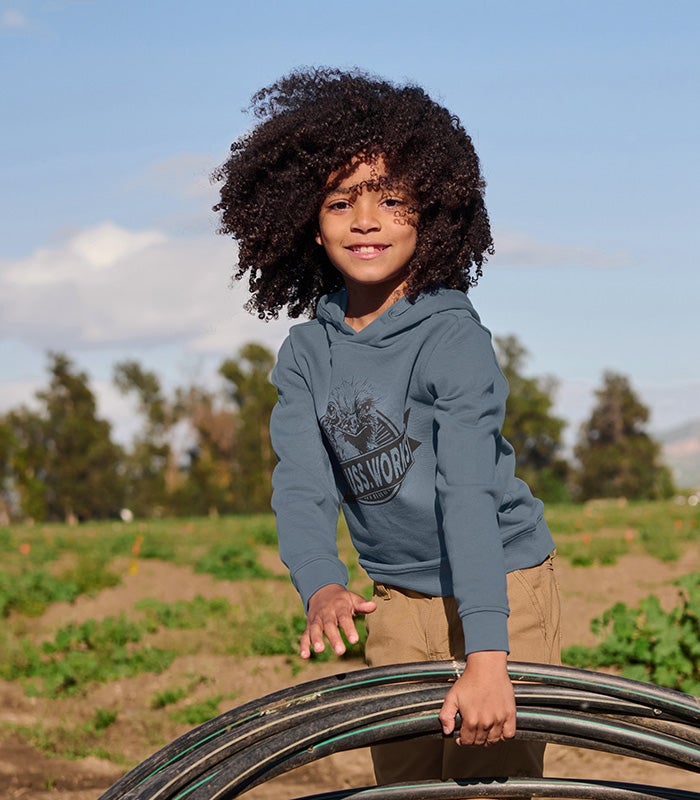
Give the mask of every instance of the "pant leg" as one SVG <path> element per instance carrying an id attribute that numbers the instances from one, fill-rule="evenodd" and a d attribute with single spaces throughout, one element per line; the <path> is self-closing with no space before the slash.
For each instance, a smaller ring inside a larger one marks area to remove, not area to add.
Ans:
<path id="1" fill-rule="evenodd" d="M 436 636 L 435 626 L 430 624 L 436 599 L 419 593 L 375 583 L 373 596 L 378 608 L 366 617 L 368 636 L 365 649 L 365 659 L 369 668 L 401 663 L 421 662 L 430 660 L 428 639 L 431 626 Z M 443 744 L 443 735 L 437 734 L 399 741 L 373 745 L 371 750 L 376 782 L 382 784 L 426 780 L 442 780 Z"/>
<path id="2" fill-rule="evenodd" d="M 381 585 L 375 588 L 376 611 L 367 617 L 368 635 L 366 658 L 369 666 L 427 660 L 463 659 L 465 650 L 462 628 L 454 598 L 436 598 Z M 458 747 L 452 738 L 437 736 L 373 746 L 372 755 L 377 783 L 387 783 L 414 780 L 485 777 L 537 777 L 543 774 L 544 743 L 512 741 L 488 747 Z M 508 574 L 508 593 L 511 612 L 508 626 L 512 660 L 560 664 L 559 594 L 554 571 L 554 559 L 551 555 L 540 565 Z"/>
<path id="3" fill-rule="evenodd" d="M 541 565 L 507 574 L 507 581 L 510 612 L 508 627 L 510 649 L 509 660 L 560 665 L 560 607 L 558 587 L 554 570 L 554 556 L 550 556 Z M 542 777 L 545 743 L 536 741 L 517 741 L 502 742 L 488 747 L 457 747 L 452 740 L 445 740 L 443 778 L 506 777 Z"/>

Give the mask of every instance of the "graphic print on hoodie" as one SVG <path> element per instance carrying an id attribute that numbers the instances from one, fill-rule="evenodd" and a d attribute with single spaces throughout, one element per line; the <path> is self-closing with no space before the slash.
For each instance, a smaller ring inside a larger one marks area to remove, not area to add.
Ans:
<path id="1" fill-rule="evenodd" d="M 328 441 L 334 451 L 350 491 L 344 499 L 348 502 L 357 502 L 370 505 L 378 505 L 390 501 L 399 491 L 406 475 L 414 463 L 413 452 L 420 446 L 420 442 L 410 438 L 406 431 L 410 410 L 406 411 L 400 427 L 379 409 L 378 394 L 372 385 L 365 381 L 358 383 L 346 380 L 335 386 L 331 393 L 325 415 L 319 420 Z"/>

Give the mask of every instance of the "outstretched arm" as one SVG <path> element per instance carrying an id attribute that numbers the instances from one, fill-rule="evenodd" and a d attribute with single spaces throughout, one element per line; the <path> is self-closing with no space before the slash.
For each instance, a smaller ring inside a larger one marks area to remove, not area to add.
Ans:
<path id="1" fill-rule="evenodd" d="M 507 672 L 506 653 L 501 651 L 480 651 L 467 655 L 465 670 L 448 692 L 439 715 L 444 734 L 449 735 L 455 730 L 455 715 L 460 712 L 462 723 L 456 742 L 462 745 L 489 745 L 513 738 L 516 730 L 516 707 L 513 687 Z"/>
<path id="2" fill-rule="evenodd" d="M 338 584 L 328 584 L 315 592 L 308 601 L 307 626 L 300 640 L 300 656 L 305 659 L 310 658 L 312 651 L 320 654 L 325 648 L 324 635 L 336 654 L 340 656 L 345 653 L 346 647 L 341 634 L 341 630 L 349 643 L 356 644 L 359 638 L 353 619 L 357 614 L 367 614 L 375 610 L 376 604 L 372 601 L 367 601 L 359 595 Z"/>

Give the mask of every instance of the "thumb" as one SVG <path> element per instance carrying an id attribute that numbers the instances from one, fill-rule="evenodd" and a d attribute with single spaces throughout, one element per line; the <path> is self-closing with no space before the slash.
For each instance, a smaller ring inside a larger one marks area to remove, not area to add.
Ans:
<path id="1" fill-rule="evenodd" d="M 367 614 L 373 612 L 376 608 L 376 603 L 373 601 L 364 600 L 361 596 L 357 595 L 352 599 L 354 600 L 353 605 L 355 612 L 360 613 Z"/>
<path id="2" fill-rule="evenodd" d="M 459 709 L 456 701 L 452 699 L 451 695 L 448 693 L 446 696 L 438 716 L 442 726 L 443 734 L 448 735 L 452 733 L 455 729 L 455 721 L 456 715 Z"/>

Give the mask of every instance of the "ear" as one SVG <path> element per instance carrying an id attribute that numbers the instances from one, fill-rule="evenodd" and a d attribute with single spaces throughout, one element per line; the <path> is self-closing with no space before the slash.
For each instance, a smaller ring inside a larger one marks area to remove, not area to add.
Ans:
<path id="1" fill-rule="evenodd" d="M 321 235 L 319 231 L 317 231 L 314 238 L 315 238 L 315 242 L 319 245 L 323 246 L 323 243 Z"/>

